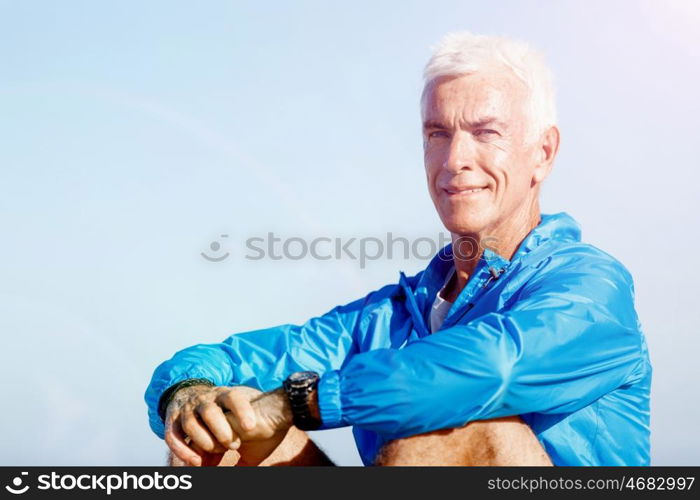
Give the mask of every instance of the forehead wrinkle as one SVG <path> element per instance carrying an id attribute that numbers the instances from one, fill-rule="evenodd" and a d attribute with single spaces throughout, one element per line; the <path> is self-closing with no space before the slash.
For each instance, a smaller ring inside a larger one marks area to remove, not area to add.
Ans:
<path id="1" fill-rule="evenodd" d="M 458 128 L 473 129 L 491 125 L 495 125 L 504 129 L 508 128 L 506 123 L 495 116 L 482 116 L 472 120 L 461 118 L 457 120 L 460 125 L 465 125 Z M 455 121 L 436 118 L 428 118 L 423 123 L 423 129 L 451 129 L 455 127 L 450 123 Z"/>
<path id="2" fill-rule="evenodd" d="M 472 128 L 486 124 L 481 122 L 489 118 L 495 118 L 494 122 L 502 128 L 509 128 L 508 117 L 519 120 L 518 116 L 520 107 L 527 102 L 527 93 L 523 83 L 513 75 L 499 71 L 462 75 L 452 77 L 435 79 L 424 89 L 427 93 L 424 108 L 425 122 L 434 122 L 447 126 L 437 128 L 452 128 L 451 123 L 459 124 L 459 128 Z M 448 112 L 451 116 L 446 116 Z"/>

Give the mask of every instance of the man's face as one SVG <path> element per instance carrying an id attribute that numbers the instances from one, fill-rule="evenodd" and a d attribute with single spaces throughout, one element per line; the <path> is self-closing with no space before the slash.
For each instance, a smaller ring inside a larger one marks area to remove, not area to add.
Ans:
<path id="1" fill-rule="evenodd" d="M 538 181 L 535 177 L 538 148 L 536 143 L 528 145 L 529 115 L 526 106 L 528 95 L 525 85 L 507 70 L 495 69 L 485 73 L 452 77 L 441 77 L 433 81 L 426 90 L 423 112 L 423 132 L 425 165 L 430 194 L 443 223 L 452 234 L 488 234 L 522 210 L 528 211 L 536 199 Z"/>

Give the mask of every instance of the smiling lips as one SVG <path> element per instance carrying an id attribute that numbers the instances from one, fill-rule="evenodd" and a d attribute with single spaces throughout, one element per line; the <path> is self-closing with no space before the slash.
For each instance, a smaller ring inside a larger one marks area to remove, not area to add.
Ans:
<path id="1" fill-rule="evenodd" d="M 488 189 L 488 186 L 446 186 L 448 187 L 443 187 L 443 191 L 450 196 L 466 196 L 475 194 L 479 193 Z"/>

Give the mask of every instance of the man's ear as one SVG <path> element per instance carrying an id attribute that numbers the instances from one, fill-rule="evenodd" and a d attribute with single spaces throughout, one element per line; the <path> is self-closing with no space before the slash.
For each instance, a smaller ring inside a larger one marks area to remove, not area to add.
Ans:
<path id="1" fill-rule="evenodd" d="M 548 128 L 543 134 L 538 147 L 537 156 L 537 162 L 535 166 L 535 170 L 533 176 L 533 184 L 541 183 L 549 174 L 552 168 L 554 160 L 558 151 L 560 142 L 560 133 L 558 128 L 553 125 Z"/>

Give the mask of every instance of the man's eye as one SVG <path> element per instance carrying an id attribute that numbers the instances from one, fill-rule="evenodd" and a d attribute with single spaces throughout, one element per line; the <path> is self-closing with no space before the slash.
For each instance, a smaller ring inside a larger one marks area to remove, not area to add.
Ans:
<path id="1" fill-rule="evenodd" d="M 433 131 L 434 132 L 430 132 L 428 135 L 429 138 L 443 138 L 448 137 L 448 136 L 447 132 L 443 131 Z"/>
<path id="2" fill-rule="evenodd" d="M 498 132 L 494 130 L 490 129 L 479 129 L 474 132 L 475 137 L 476 136 L 482 136 L 486 137 L 492 135 L 498 135 Z"/>

